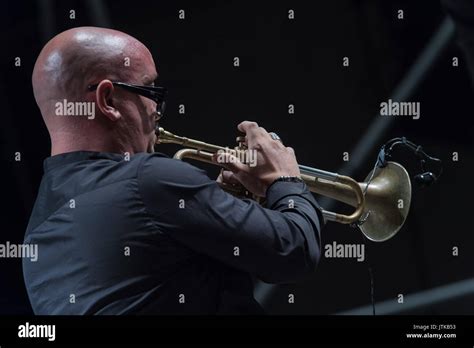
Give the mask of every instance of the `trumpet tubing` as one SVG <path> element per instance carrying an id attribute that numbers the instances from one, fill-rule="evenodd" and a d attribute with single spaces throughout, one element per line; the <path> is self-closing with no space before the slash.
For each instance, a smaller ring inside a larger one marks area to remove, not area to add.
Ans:
<path id="1" fill-rule="evenodd" d="M 302 178 L 311 192 L 319 194 L 352 206 L 356 209 L 349 215 L 342 214 L 322 209 L 322 213 L 326 221 L 333 221 L 343 224 L 351 224 L 356 223 L 367 238 L 373 241 L 386 241 L 395 235 L 403 225 L 408 214 L 411 198 L 411 184 L 409 176 L 404 167 L 395 162 L 388 162 L 384 168 L 376 168 L 374 173 L 369 173 L 365 182 L 359 183 L 350 177 L 303 165 L 299 166 Z M 175 153 L 174 158 L 181 160 L 186 159 L 191 159 L 211 164 L 215 164 L 212 159 L 213 155 L 221 151 L 229 151 L 228 147 L 219 146 L 173 134 L 160 127 L 157 131 L 157 144 L 166 143 L 178 144 L 184 147 Z M 248 193 L 245 188 L 232 185 L 224 184 L 222 188 L 238 196 L 248 197 Z M 238 145 L 232 150 L 237 151 L 246 151 L 243 139 L 237 137 Z M 367 183 L 370 177 L 370 184 Z"/>

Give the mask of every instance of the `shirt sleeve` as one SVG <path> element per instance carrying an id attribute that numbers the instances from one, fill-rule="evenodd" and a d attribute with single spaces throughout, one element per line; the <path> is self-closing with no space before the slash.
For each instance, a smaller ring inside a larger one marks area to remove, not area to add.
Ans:
<path id="1" fill-rule="evenodd" d="M 222 190 L 217 183 L 209 178 L 203 170 L 181 161 L 150 154 L 143 162 L 139 171 L 139 183 L 140 193 L 148 211 L 161 232 L 166 233 L 172 238 L 199 253 L 205 254 L 230 266 L 252 274 L 269 283 L 288 283 L 314 272 L 320 257 L 320 232 L 322 217 L 320 208 L 304 183 L 277 182 L 269 187 L 265 207 L 249 199 L 238 199 Z"/>

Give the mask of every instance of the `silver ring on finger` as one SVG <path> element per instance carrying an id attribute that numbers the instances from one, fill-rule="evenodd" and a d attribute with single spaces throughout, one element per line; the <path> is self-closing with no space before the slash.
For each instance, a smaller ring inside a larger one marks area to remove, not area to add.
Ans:
<path id="1" fill-rule="evenodd" d="M 269 134 L 273 140 L 279 141 L 282 142 L 280 137 L 275 133 L 274 132 L 270 132 Z"/>

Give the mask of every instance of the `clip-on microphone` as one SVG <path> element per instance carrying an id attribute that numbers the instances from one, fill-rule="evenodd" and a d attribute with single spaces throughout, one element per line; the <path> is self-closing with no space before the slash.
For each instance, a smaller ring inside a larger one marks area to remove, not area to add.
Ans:
<path id="1" fill-rule="evenodd" d="M 395 138 L 390 140 L 382 146 L 378 155 L 377 164 L 380 167 L 385 167 L 388 159 L 392 157 L 392 152 L 395 147 L 401 145 L 411 150 L 415 154 L 419 161 L 422 172 L 414 176 L 414 179 L 417 184 L 422 187 L 428 187 L 437 181 L 442 173 L 441 160 L 431 156 L 424 152 L 421 146 L 417 145 L 403 137 L 399 138 Z M 439 166 L 439 172 L 436 174 L 426 169 L 426 164 L 429 162 L 436 162 Z"/>

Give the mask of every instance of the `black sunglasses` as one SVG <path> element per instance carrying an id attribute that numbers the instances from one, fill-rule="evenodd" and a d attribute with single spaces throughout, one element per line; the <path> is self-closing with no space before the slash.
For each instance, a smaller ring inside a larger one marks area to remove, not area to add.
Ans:
<path id="1" fill-rule="evenodd" d="M 112 85 L 120 87 L 126 90 L 150 99 L 156 102 L 157 106 L 156 111 L 160 117 L 163 117 L 166 105 L 165 100 L 167 93 L 167 89 L 164 87 L 154 86 L 150 86 L 134 85 L 121 82 L 112 82 Z M 94 84 L 87 87 L 89 91 L 93 91 L 97 88 L 98 84 Z"/>

